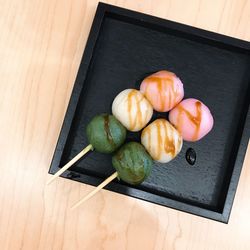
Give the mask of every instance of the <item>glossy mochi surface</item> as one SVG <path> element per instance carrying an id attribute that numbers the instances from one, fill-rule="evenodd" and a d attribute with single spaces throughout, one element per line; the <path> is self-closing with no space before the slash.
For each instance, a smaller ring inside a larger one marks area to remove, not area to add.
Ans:
<path id="1" fill-rule="evenodd" d="M 151 118 L 153 113 L 153 109 L 151 104 L 149 102 L 143 95 L 140 91 L 133 89 L 126 89 L 119 93 L 115 98 L 112 104 L 112 112 L 115 117 L 128 129 L 126 130 L 132 131 L 134 132 L 139 131 L 143 128 L 144 128 Z"/>
<path id="2" fill-rule="evenodd" d="M 114 167 L 118 173 L 118 177 L 127 183 L 134 185 L 136 185 L 142 183 L 149 175 L 150 174 L 153 163 L 153 161 L 149 154 L 147 153 L 145 149 L 140 143 L 134 142 L 129 142 L 121 147 L 112 158 L 112 163 Z"/>
<path id="3" fill-rule="evenodd" d="M 214 120 L 212 115 L 208 107 L 200 101 L 191 97 L 190 99 L 186 99 L 177 105 L 174 109 L 170 111 L 169 115 L 169 119 L 172 124 L 176 127 L 181 134 L 184 140 L 189 141 L 198 141 L 210 132 L 214 124 Z"/>
<path id="4" fill-rule="evenodd" d="M 182 138 L 180 134 L 167 120 L 163 119 L 158 119 L 148 125 L 142 132 L 141 138 L 141 142 L 144 146 L 153 159 L 161 163 L 166 163 L 170 161 L 176 157 L 181 150 L 183 142 Z"/>
<path id="5" fill-rule="evenodd" d="M 93 147 L 96 151 L 103 153 L 111 153 L 113 152 L 123 144 L 126 138 L 126 130 L 124 126 L 113 116 L 108 114 L 103 114 L 95 116 L 92 120 L 91 120 L 87 126 L 86 134 L 89 142 Z"/>
<path id="6" fill-rule="evenodd" d="M 164 70 L 162 70 L 151 75 L 145 78 L 142 82 L 140 86 L 140 90 L 149 101 L 152 105 L 155 110 L 159 112 L 166 112 L 170 110 L 174 107 L 183 99 L 184 93 L 183 85 L 181 81 L 174 73 Z"/>

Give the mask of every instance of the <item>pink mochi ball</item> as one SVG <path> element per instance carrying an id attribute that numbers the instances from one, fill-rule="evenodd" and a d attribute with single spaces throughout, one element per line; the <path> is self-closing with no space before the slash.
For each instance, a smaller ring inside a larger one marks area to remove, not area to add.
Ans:
<path id="1" fill-rule="evenodd" d="M 174 107 L 183 99 L 184 93 L 183 85 L 181 81 L 174 73 L 164 70 L 162 70 L 146 77 L 142 82 L 140 86 L 140 90 L 142 94 L 146 97 L 156 111 L 161 112 L 166 112 L 170 110 Z"/>
<path id="2" fill-rule="evenodd" d="M 171 110 L 169 114 L 169 118 L 170 122 L 174 125 L 181 134 L 184 140 L 189 141 L 198 141 L 210 132 L 214 124 L 214 120 L 212 115 L 208 107 L 200 101 L 196 99 L 190 98 L 191 99 L 186 99 L 179 103 L 175 108 Z"/>

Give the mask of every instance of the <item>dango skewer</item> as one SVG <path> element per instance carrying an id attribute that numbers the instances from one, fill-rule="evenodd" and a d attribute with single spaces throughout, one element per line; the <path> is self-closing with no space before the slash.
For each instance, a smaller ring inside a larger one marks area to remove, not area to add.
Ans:
<path id="1" fill-rule="evenodd" d="M 86 196 L 73 205 L 71 208 L 74 209 L 81 205 L 92 197 L 104 187 L 116 178 L 120 179 L 125 182 L 131 185 L 137 185 L 143 182 L 150 174 L 152 168 L 153 162 L 151 156 L 147 153 L 145 149 L 140 143 L 134 142 L 130 142 L 123 145 L 115 154 L 112 158 L 112 164 L 116 171 Z"/>
<path id="2" fill-rule="evenodd" d="M 113 152 L 117 149 L 124 143 L 126 136 L 126 130 L 124 126 L 113 116 L 108 114 L 102 114 L 96 116 L 91 120 L 87 126 L 86 134 L 88 139 L 89 145 L 86 147 L 72 159 L 63 167 L 50 178 L 47 183 L 48 184 L 52 183 L 54 180 L 69 168 L 76 162 L 91 150 L 96 150 L 97 152 L 104 153 L 108 154 Z"/>

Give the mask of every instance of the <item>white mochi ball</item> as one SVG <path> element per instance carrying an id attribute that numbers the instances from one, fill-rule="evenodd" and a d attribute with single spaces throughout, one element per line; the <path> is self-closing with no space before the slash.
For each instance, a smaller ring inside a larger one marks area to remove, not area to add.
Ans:
<path id="1" fill-rule="evenodd" d="M 183 142 L 182 136 L 180 134 L 167 120 L 163 119 L 158 119 L 148 125 L 142 132 L 141 138 L 141 142 L 153 159 L 161 163 L 166 163 L 170 161 L 176 157 L 181 150 Z"/>
<path id="2" fill-rule="evenodd" d="M 145 127 L 152 117 L 153 111 L 152 105 L 149 102 L 143 95 L 140 91 L 133 89 L 126 89 L 119 93 L 115 98 L 112 105 L 112 112 L 115 117 L 127 128 L 127 130 L 135 132 L 140 130 Z"/>

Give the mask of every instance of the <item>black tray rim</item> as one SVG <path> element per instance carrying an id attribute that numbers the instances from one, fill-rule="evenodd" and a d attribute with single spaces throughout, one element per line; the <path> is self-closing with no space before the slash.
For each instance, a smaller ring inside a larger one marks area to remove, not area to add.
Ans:
<path id="1" fill-rule="evenodd" d="M 105 3 L 99 2 L 82 58 L 78 71 L 81 71 L 81 74 L 77 74 L 67 109 L 56 146 L 49 170 L 49 174 L 54 174 L 60 169 L 59 166 L 63 152 L 71 126 L 77 106 L 81 93 L 84 89 L 84 84 L 90 66 L 93 53 L 105 15 L 117 15 L 138 20 L 142 22 L 148 23 L 170 29 L 179 31 L 199 37 L 238 48 L 243 52 L 250 54 L 250 43 L 246 41 L 205 30 L 168 20 L 119 7 Z M 250 128 L 250 109 L 248 104 L 245 109 L 246 115 L 245 123 L 243 125 L 243 132 L 239 139 L 239 145 L 231 179 L 225 201 L 224 207 L 221 213 L 182 202 L 153 194 L 140 190 L 135 187 L 129 189 L 129 196 L 161 205 L 198 216 L 224 223 L 228 223 L 242 168 L 243 163 L 249 140 Z M 95 177 L 70 170 L 66 170 L 61 176 L 62 177 L 80 182 L 86 184 L 97 186 L 103 179 Z M 104 188 L 127 196 L 127 187 L 119 183 L 111 183 Z M 245 100 L 250 100 L 249 93 Z"/>

